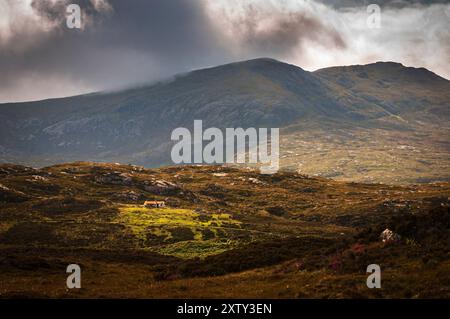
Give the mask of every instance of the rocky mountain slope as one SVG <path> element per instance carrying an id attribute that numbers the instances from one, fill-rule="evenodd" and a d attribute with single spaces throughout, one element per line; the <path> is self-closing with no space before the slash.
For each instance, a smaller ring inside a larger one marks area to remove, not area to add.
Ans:
<path id="1" fill-rule="evenodd" d="M 374 175 L 374 181 L 395 182 L 415 182 L 448 179 L 450 82 L 425 69 L 408 68 L 396 63 L 378 63 L 362 66 L 339 67 L 307 72 L 298 67 L 270 59 L 256 59 L 183 74 L 169 81 L 119 92 L 102 93 L 25 103 L 0 104 L 0 161 L 20 163 L 37 167 L 66 161 L 89 160 L 131 163 L 149 166 L 170 164 L 171 132 L 176 127 L 192 128 L 194 119 L 202 119 L 205 127 L 280 127 L 287 143 L 281 143 L 283 156 L 289 157 L 289 162 L 281 161 L 284 166 L 297 171 L 299 162 L 316 162 L 315 158 L 304 158 L 303 142 L 325 143 L 324 137 L 330 135 L 338 137 L 341 141 L 332 143 L 331 150 L 341 149 L 355 143 L 352 147 L 361 153 L 371 151 L 358 146 L 368 138 L 388 146 L 387 139 L 397 140 L 399 134 L 406 138 L 405 145 L 419 150 L 405 159 L 408 169 L 394 174 L 388 169 L 384 169 L 386 180 L 375 173 L 384 165 L 376 167 L 361 160 L 360 167 L 368 174 L 355 174 L 356 165 L 340 171 L 337 177 L 367 181 Z M 305 173 L 333 176 L 337 168 L 332 165 L 316 168 L 305 169 Z M 420 165 L 420 172 L 415 172 L 410 166 Z M 385 150 L 380 153 L 380 158 L 387 158 Z M 408 181 L 402 177 L 412 175 Z M 337 154 L 327 154 L 331 159 Z"/>

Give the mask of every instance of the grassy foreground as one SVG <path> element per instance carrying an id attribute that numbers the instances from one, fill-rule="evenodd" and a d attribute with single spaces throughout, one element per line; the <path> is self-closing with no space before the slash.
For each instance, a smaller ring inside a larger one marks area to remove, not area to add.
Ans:
<path id="1" fill-rule="evenodd" d="M 450 298 L 450 183 L 444 183 L 401 186 L 339 182 L 322 178 L 313 178 L 296 173 L 280 172 L 274 175 L 260 175 L 258 171 L 216 166 L 195 166 L 169 167 L 151 170 L 131 165 L 87 163 L 81 162 L 36 169 L 14 165 L 0 165 L 0 297 L 116 298 L 251 298 Z M 66 289 L 66 266 L 73 263 L 80 264 L 82 271 L 82 289 Z M 374 262 L 382 268 L 382 289 L 368 289 L 366 285 L 366 267 Z M 401 235 L 401 240 L 392 244 L 381 243 L 379 236 L 386 227 Z M 167 208 L 143 208 L 144 200 L 166 200 Z"/>

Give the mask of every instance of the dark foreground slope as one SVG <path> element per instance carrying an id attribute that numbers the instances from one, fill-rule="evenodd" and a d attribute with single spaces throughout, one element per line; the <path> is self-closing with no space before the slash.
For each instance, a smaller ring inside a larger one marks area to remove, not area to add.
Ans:
<path id="1" fill-rule="evenodd" d="M 178 127 L 192 128 L 194 119 L 203 120 L 204 127 L 280 127 L 283 138 L 281 145 L 283 166 L 293 170 L 301 169 L 305 173 L 349 180 L 393 182 L 397 183 L 448 180 L 450 113 L 450 82 L 425 69 L 408 68 L 398 63 L 378 63 L 361 66 L 339 67 L 308 72 L 296 66 L 269 59 L 258 59 L 190 72 L 163 83 L 112 93 L 101 93 L 33 102 L 0 105 L 0 161 L 20 163 L 37 167 L 69 161 L 86 160 L 130 163 L 148 166 L 170 165 L 171 131 Z M 319 161 L 313 156 L 319 152 L 305 145 L 313 141 L 313 148 L 323 143 L 324 157 L 332 160 L 320 167 L 308 166 Z M 368 161 L 364 156 L 373 149 L 377 150 L 376 162 Z M 390 155 L 398 160 L 400 171 L 394 172 Z M 336 150 L 347 150 L 355 155 L 335 153 Z M 343 166 L 335 165 L 341 159 L 348 164 Z"/>
<path id="2" fill-rule="evenodd" d="M 446 183 L 404 187 L 338 182 L 321 178 L 312 178 L 294 173 L 279 173 L 271 176 L 261 175 L 254 171 L 215 166 L 168 167 L 154 170 L 128 165 L 83 163 L 79 162 L 36 169 L 13 165 L 0 165 L 0 297 L 7 297 L 192 297 L 341 297 L 345 298 L 362 297 L 450 297 L 450 253 L 448 244 L 450 237 L 450 185 Z M 65 267 L 73 262 L 82 267 L 82 290 L 67 291 Z M 382 272 L 382 290 L 369 290 L 366 286 L 366 266 L 373 263 L 380 264 Z M 401 235 L 401 241 L 383 245 L 378 236 L 387 227 Z M 167 207 L 154 209 L 142 207 L 144 200 L 166 200 Z"/>

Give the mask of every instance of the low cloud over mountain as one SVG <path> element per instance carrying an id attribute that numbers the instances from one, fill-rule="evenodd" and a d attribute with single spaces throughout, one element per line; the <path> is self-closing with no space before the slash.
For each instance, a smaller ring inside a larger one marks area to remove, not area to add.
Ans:
<path id="1" fill-rule="evenodd" d="M 422 66 L 450 79 L 449 55 L 450 49 L 450 4 L 446 1 L 381 1 L 381 29 L 370 29 L 367 25 L 367 1 L 344 0 L 336 1 L 265 1 L 261 0 L 153 1 L 136 0 L 129 4 L 119 0 L 86 0 L 70 1 L 79 4 L 83 11 L 83 27 L 79 30 L 65 27 L 65 8 L 69 1 L 0 0 L 0 102 L 31 100 L 102 90 L 111 90 L 153 81 L 198 68 L 262 56 L 271 56 L 311 70 L 334 65 L 362 64 L 383 60 L 395 60 L 411 66 Z"/>

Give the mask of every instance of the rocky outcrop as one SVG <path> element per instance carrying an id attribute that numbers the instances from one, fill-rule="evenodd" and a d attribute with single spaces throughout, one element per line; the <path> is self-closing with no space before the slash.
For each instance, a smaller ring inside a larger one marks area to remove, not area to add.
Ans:
<path id="1" fill-rule="evenodd" d="M 0 202 L 14 203 L 21 202 L 28 200 L 29 198 L 26 194 L 20 191 L 12 189 L 2 184 L 0 184 Z"/>
<path id="2" fill-rule="evenodd" d="M 398 234 L 389 229 L 385 229 L 380 235 L 380 239 L 381 239 L 383 243 L 395 243 L 400 241 L 401 240 L 401 236 Z"/>
<path id="3" fill-rule="evenodd" d="M 165 180 L 159 179 L 155 179 L 153 180 L 147 180 L 143 182 L 144 186 L 143 187 L 144 190 L 155 194 L 162 195 L 170 195 L 178 192 L 181 191 L 181 187 L 174 183 Z"/>
<path id="4" fill-rule="evenodd" d="M 28 175 L 28 174 L 37 172 L 39 171 L 33 168 L 20 165 L 10 164 L 2 164 L 0 168 L 0 176 L 15 175 Z"/>
<path id="5" fill-rule="evenodd" d="M 123 185 L 132 185 L 133 182 L 132 177 L 130 174 L 118 172 L 114 171 L 115 172 L 107 172 L 97 175 L 93 176 L 96 183 L 102 184 Z"/>
<path id="6" fill-rule="evenodd" d="M 130 190 L 132 191 L 126 191 L 113 195 L 113 199 L 121 201 L 130 202 L 134 202 L 139 201 L 145 198 L 146 197 L 137 192 Z"/>

